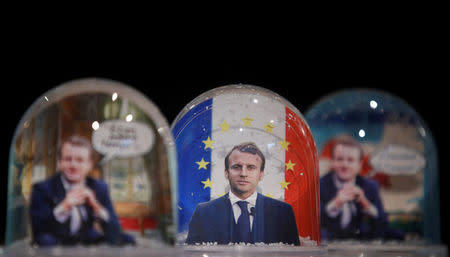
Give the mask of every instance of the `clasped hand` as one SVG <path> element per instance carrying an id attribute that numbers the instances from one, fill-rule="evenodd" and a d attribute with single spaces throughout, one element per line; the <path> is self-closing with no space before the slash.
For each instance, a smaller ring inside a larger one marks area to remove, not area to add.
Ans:
<path id="1" fill-rule="evenodd" d="M 90 189 L 82 185 L 76 185 L 67 193 L 62 203 L 65 209 L 68 210 L 75 206 L 87 204 L 92 207 L 94 211 L 97 211 L 101 207 L 97 200 L 95 195 L 93 191 Z"/>
<path id="2" fill-rule="evenodd" d="M 364 191 L 359 187 L 355 185 L 351 184 L 346 184 L 339 190 L 335 199 L 336 200 L 336 204 L 339 208 L 343 204 L 351 201 L 362 202 L 366 199 L 364 193 Z"/>

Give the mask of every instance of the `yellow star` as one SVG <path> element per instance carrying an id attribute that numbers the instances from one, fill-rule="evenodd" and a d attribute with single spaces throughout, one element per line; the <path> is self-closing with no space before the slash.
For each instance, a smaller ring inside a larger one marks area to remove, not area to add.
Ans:
<path id="1" fill-rule="evenodd" d="M 265 195 L 268 197 L 273 198 L 275 197 L 271 194 L 269 193 Z"/>
<path id="2" fill-rule="evenodd" d="M 212 146 L 215 141 L 212 141 L 209 136 L 208 136 L 207 140 L 205 140 L 201 141 L 205 144 L 204 150 L 206 150 L 208 148 L 214 149 L 213 148 Z"/>
<path id="3" fill-rule="evenodd" d="M 290 159 L 288 163 L 286 163 L 286 170 L 290 170 L 294 171 L 294 167 L 296 164 L 291 162 L 291 161 Z"/>
<path id="4" fill-rule="evenodd" d="M 241 119 L 244 123 L 243 127 L 244 126 L 249 126 L 250 128 L 251 124 L 251 121 L 252 123 L 253 119 L 249 118 L 247 114 L 246 117 L 242 119 Z"/>
<path id="5" fill-rule="evenodd" d="M 286 151 L 288 150 L 288 145 L 289 147 L 290 142 L 287 142 L 284 138 L 282 142 L 281 140 L 279 143 L 283 149 L 287 150 Z"/>
<path id="6" fill-rule="evenodd" d="M 290 183 L 291 182 L 283 181 L 281 183 L 280 181 L 281 188 L 286 188 L 284 189 L 288 190 L 288 186 Z"/>
<path id="7" fill-rule="evenodd" d="M 202 157 L 201 161 L 197 162 L 195 162 L 199 165 L 198 170 L 202 169 L 202 168 L 206 170 L 207 169 L 207 165 L 210 163 L 205 161 L 204 160 Z"/>
<path id="8" fill-rule="evenodd" d="M 229 124 L 225 123 L 227 122 L 225 120 L 221 125 L 220 123 L 221 131 L 223 131 L 228 132 L 229 128 Z"/>
<path id="9" fill-rule="evenodd" d="M 266 129 L 265 132 L 269 133 L 273 133 L 273 129 L 274 127 L 270 122 L 268 123 L 267 124 L 264 128 Z"/>
<path id="10" fill-rule="evenodd" d="M 206 181 L 202 181 L 200 182 L 204 184 L 204 188 L 205 190 L 208 186 L 210 189 L 213 182 L 208 178 Z"/>

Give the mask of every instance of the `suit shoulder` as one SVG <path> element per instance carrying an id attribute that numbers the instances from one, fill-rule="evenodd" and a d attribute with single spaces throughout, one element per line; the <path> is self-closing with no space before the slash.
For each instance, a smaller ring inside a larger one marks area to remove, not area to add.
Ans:
<path id="1" fill-rule="evenodd" d="M 221 197 L 220 197 L 210 201 L 199 203 L 197 206 L 197 208 L 201 208 L 203 209 L 210 208 L 214 208 L 221 204 L 223 204 L 224 201 L 228 199 L 224 196 L 223 196 Z"/>
<path id="2" fill-rule="evenodd" d="M 86 180 L 87 185 L 92 188 L 97 189 L 107 190 L 108 186 L 104 181 L 97 179 L 95 179 L 91 177 L 87 177 Z"/>
<path id="3" fill-rule="evenodd" d="M 328 173 L 321 177 L 319 181 L 320 185 L 324 185 L 328 184 L 332 182 L 332 174 L 333 174 L 332 172 L 328 172 Z"/>
<path id="4" fill-rule="evenodd" d="M 58 179 L 58 176 L 54 175 L 42 181 L 38 182 L 37 182 L 32 185 L 33 189 L 50 189 L 55 182 L 56 184 L 56 179 Z"/>
<path id="5" fill-rule="evenodd" d="M 359 176 L 358 178 L 359 182 L 360 185 L 364 188 L 374 190 L 378 190 L 379 186 L 378 182 L 372 179 Z"/>
<path id="6" fill-rule="evenodd" d="M 227 200 L 229 204 L 229 201 L 227 197 L 221 197 L 216 199 L 206 202 L 199 203 L 196 207 L 194 213 L 196 213 L 196 215 L 205 216 L 217 215 L 218 212 L 222 212 L 226 210 L 228 207 L 232 207 L 227 205 Z"/>
<path id="7" fill-rule="evenodd" d="M 288 209 L 292 209 L 292 206 L 290 204 L 279 200 L 264 196 L 265 195 L 261 195 L 258 197 L 262 197 L 264 200 L 266 205 L 267 205 L 278 208 Z"/>
<path id="8" fill-rule="evenodd" d="M 44 180 L 44 181 L 37 182 L 32 185 L 33 189 L 36 188 L 38 189 L 47 188 L 49 187 L 50 183 L 48 180 Z"/>

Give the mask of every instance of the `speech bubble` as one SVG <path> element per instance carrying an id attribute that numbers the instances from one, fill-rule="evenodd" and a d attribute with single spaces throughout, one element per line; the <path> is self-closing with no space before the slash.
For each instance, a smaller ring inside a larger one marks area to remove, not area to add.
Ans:
<path id="1" fill-rule="evenodd" d="M 154 133 L 146 124 L 137 122 L 128 122 L 121 120 L 109 120 L 101 123 L 98 129 L 94 131 L 92 138 L 92 142 L 94 149 L 105 156 L 101 161 L 102 164 L 115 157 L 132 157 L 141 155 L 151 150 L 154 144 L 155 137 Z"/>
<path id="2" fill-rule="evenodd" d="M 381 150 L 374 153 L 371 158 L 370 162 L 374 169 L 385 173 L 391 175 L 412 175 L 417 173 L 423 170 L 425 166 L 426 162 L 425 157 L 421 153 L 414 149 L 409 148 L 405 146 L 392 144 Z"/>

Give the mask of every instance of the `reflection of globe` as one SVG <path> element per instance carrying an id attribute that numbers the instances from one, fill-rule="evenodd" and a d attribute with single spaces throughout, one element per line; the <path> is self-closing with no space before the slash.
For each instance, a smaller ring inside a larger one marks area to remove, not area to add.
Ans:
<path id="1" fill-rule="evenodd" d="M 235 145 L 250 141 L 255 143 L 265 156 L 266 162 L 264 173 L 264 178 L 260 181 L 256 190 L 261 194 L 292 204 L 295 213 L 300 237 L 308 237 L 317 243 L 320 242 L 319 232 L 318 201 L 318 175 L 316 149 L 311 133 L 303 117 L 295 107 L 282 97 L 266 89 L 254 86 L 244 85 L 232 85 L 217 88 L 206 92 L 195 99 L 183 109 L 172 124 L 172 131 L 176 142 L 179 170 L 178 202 L 180 242 L 182 243 L 187 231 L 189 221 L 197 204 L 211 200 L 225 195 L 229 189 L 229 184 L 224 175 L 225 166 L 224 161 L 226 155 Z"/>
<path id="2" fill-rule="evenodd" d="M 171 188 L 176 184 L 172 175 L 176 171 L 175 151 L 172 137 L 167 121 L 152 102 L 139 92 L 128 86 L 121 83 L 103 79 L 82 79 L 63 84 L 45 93 L 34 102 L 23 116 L 15 131 L 10 150 L 9 177 L 6 238 L 8 255 L 24 256 L 42 244 L 35 238 L 52 238 L 54 245 L 66 244 L 65 239 L 78 234 L 80 239 L 73 237 L 73 243 L 84 243 L 89 240 L 83 238 L 87 229 L 100 233 L 102 244 L 111 243 L 102 239 L 108 236 L 106 228 L 116 228 L 130 238 L 134 238 L 138 246 L 167 245 L 173 244 L 173 214 Z M 99 223 L 92 213 L 92 205 L 87 206 L 86 202 L 79 202 L 76 207 L 80 209 L 80 216 L 72 215 L 75 206 L 70 207 L 70 214 L 63 213 L 71 221 L 55 220 L 53 211 L 69 193 L 72 181 L 63 179 L 68 177 L 60 164 L 62 141 L 81 152 L 90 152 L 90 158 L 73 158 L 69 161 L 85 164 L 87 177 L 76 174 L 79 182 L 94 193 L 98 203 L 97 207 L 107 213 Z M 69 223 L 79 217 L 79 224 L 71 225 L 69 234 Z M 40 185 L 39 190 L 33 191 L 36 185 Z M 94 154 L 99 154 L 101 158 L 94 158 Z M 91 140 L 96 136 L 99 140 Z"/>
<path id="3" fill-rule="evenodd" d="M 319 153 L 320 172 L 321 176 L 327 173 L 331 168 L 331 151 L 334 141 L 340 137 L 351 136 L 360 142 L 364 151 L 363 163 L 360 175 L 376 180 L 380 186 L 380 193 L 386 210 L 389 216 L 391 226 L 401 229 L 413 238 L 422 237 L 433 242 L 440 242 L 438 171 L 436 147 L 431 133 L 423 121 L 410 105 L 401 99 L 387 93 L 378 90 L 347 90 L 328 95 L 313 105 L 308 111 L 305 116 L 312 131 Z"/>

